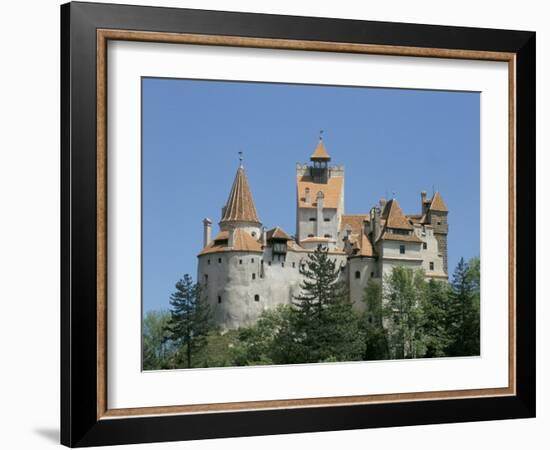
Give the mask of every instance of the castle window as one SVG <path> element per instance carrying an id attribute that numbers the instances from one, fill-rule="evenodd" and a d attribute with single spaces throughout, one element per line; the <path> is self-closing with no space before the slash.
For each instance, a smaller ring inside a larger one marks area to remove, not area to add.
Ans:
<path id="1" fill-rule="evenodd" d="M 242 259 L 239 259 L 239 264 L 242 264 Z"/>
<path id="2" fill-rule="evenodd" d="M 315 236 L 312 234 L 308 234 L 309 239 L 310 238 L 313 238 Z"/>
<path id="3" fill-rule="evenodd" d="M 399 249 L 400 253 L 401 254 L 405 254 L 405 245 L 400 245 Z"/>
<path id="4" fill-rule="evenodd" d="M 211 262 L 209 258 L 207 261 L 208 266 L 209 265 L 210 265 Z"/>
<path id="5" fill-rule="evenodd" d="M 310 216 L 309 221 L 315 222 L 316 220 L 316 218 L 315 217 L 311 217 Z"/>
<path id="6" fill-rule="evenodd" d="M 360 271 L 356 271 L 355 274 L 355 279 L 360 279 Z"/>
<path id="7" fill-rule="evenodd" d="M 218 258 L 218 263 L 222 263 L 222 259 L 220 258 Z"/>
<path id="8" fill-rule="evenodd" d="M 434 271 L 434 262 L 430 262 L 429 265 L 430 271 Z"/>
<path id="9" fill-rule="evenodd" d="M 330 238 L 333 237 L 329 234 L 325 234 L 324 237 L 326 238 Z"/>
<path id="10" fill-rule="evenodd" d="M 292 262 L 292 268 L 295 268 L 295 262 Z"/>
<path id="11" fill-rule="evenodd" d="M 218 304 L 221 304 L 222 302 L 222 297 L 218 295 L 217 300 L 218 298 Z"/>
<path id="12" fill-rule="evenodd" d="M 326 222 L 330 222 L 331 219 L 327 217 L 325 217 L 324 220 Z"/>
<path id="13" fill-rule="evenodd" d="M 441 225 L 441 221 L 437 221 L 437 225 Z"/>
<path id="14" fill-rule="evenodd" d="M 285 262 L 284 264 L 284 260 L 281 264 L 281 268 L 282 266 L 284 269 Z"/>
<path id="15" fill-rule="evenodd" d="M 256 236 L 256 232 L 253 231 L 251 234 L 253 238 L 254 237 Z"/>
<path id="16" fill-rule="evenodd" d="M 257 293 L 254 297 L 254 301 L 258 302 L 260 301 L 260 297 Z"/>
<path id="17" fill-rule="evenodd" d="M 204 283 L 207 284 L 208 282 L 208 274 L 205 274 L 204 277 Z"/>
<path id="18" fill-rule="evenodd" d="M 423 249 L 427 249 L 427 242 L 423 242 Z"/>
<path id="19" fill-rule="evenodd" d="M 254 263 L 254 258 L 251 258 L 251 263 Z"/>
<path id="20" fill-rule="evenodd" d="M 374 276 L 374 272 L 371 272 L 370 275 L 371 278 L 375 277 Z"/>
<path id="21" fill-rule="evenodd" d="M 254 273 L 252 273 L 252 280 L 255 280 L 256 278 L 256 274 Z"/>
<path id="22" fill-rule="evenodd" d="M 268 261 L 268 266 L 271 266 L 271 261 Z"/>

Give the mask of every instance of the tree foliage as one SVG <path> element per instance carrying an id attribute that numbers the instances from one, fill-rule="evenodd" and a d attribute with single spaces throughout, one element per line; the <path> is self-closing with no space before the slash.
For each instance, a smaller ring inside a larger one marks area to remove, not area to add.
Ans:
<path id="1" fill-rule="evenodd" d="M 454 272 L 450 287 L 449 302 L 448 323 L 450 342 L 447 351 L 448 356 L 460 356 L 479 355 L 480 351 L 479 345 L 480 339 L 479 280 L 479 259 L 472 260 L 468 264 L 462 257 Z"/>
<path id="2" fill-rule="evenodd" d="M 167 368 L 173 349 L 169 342 L 165 341 L 165 330 L 170 318 L 170 313 L 164 309 L 159 311 L 151 310 L 146 313 L 143 322 L 143 370 L 153 370 Z"/>
<path id="3" fill-rule="evenodd" d="M 182 366 L 189 368 L 193 367 L 194 356 L 202 350 L 207 344 L 207 334 L 212 328 L 210 308 L 206 299 L 201 296 L 200 285 L 192 281 L 191 275 L 186 274 L 175 284 L 176 290 L 170 295 L 170 318 L 166 327 L 166 340 L 172 342 L 177 348 L 173 358 L 173 365 L 178 368 Z"/>
<path id="4" fill-rule="evenodd" d="M 398 266 L 393 268 L 391 273 L 386 275 L 383 288 L 383 311 L 385 326 L 387 330 L 390 350 L 391 359 L 416 358 L 422 356 L 425 350 L 425 345 L 423 332 L 422 299 L 425 289 L 425 277 L 423 271 Z"/>

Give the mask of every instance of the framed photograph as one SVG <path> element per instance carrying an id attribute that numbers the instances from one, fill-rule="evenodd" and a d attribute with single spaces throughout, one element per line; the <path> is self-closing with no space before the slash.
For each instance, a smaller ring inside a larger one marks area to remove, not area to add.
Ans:
<path id="1" fill-rule="evenodd" d="M 535 417 L 535 32 L 85 3 L 71 3 L 61 6 L 61 115 L 62 286 L 61 309 L 61 442 L 70 447 Z"/>

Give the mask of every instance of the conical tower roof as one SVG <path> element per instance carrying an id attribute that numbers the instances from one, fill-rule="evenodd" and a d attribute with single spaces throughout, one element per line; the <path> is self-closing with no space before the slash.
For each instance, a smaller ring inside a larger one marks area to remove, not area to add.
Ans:
<path id="1" fill-rule="evenodd" d="M 448 212 L 448 209 L 439 192 L 436 192 L 433 197 L 431 201 L 430 208 L 433 211 Z"/>
<path id="2" fill-rule="evenodd" d="M 385 224 L 386 228 L 392 228 L 401 229 L 412 230 L 413 228 L 405 216 L 396 199 L 395 198 L 386 203 L 382 216 L 382 218 L 385 219 Z"/>
<path id="3" fill-rule="evenodd" d="M 311 160 L 314 160 L 329 161 L 331 158 L 327 151 L 323 142 L 322 138 L 320 138 L 318 144 L 313 153 L 310 157 Z"/>
<path id="4" fill-rule="evenodd" d="M 223 210 L 223 216 L 220 223 L 229 222 L 251 222 L 260 224 L 251 191 L 250 190 L 244 167 L 241 165 L 238 169 L 226 205 Z"/>

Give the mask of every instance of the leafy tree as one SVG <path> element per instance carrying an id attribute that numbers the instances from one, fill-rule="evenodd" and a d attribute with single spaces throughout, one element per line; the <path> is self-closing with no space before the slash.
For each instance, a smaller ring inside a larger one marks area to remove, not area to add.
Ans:
<path id="1" fill-rule="evenodd" d="M 291 344 L 287 355 L 288 359 L 287 363 L 296 362 L 317 362 L 335 359 L 339 361 L 360 360 L 363 352 L 363 342 L 357 317 L 353 311 L 351 303 L 343 282 L 340 278 L 340 271 L 335 261 L 330 258 L 326 248 L 319 246 L 314 252 L 309 254 L 305 264 L 300 267 L 300 272 L 304 277 L 300 287 L 300 295 L 294 297 L 291 319 L 291 339 L 286 338 L 286 342 Z"/>
<path id="2" fill-rule="evenodd" d="M 281 364 L 297 360 L 296 356 L 292 354 L 293 345 L 292 312 L 290 305 L 279 305 L 275 310 L 267 310 L 262 313 L 255 325 L 239 329 L 239 345 L 234 352 L 236 365 L 250 365 Z"/>
<path id="3" fill-rule="evenodd" d="M 471 261 L 471 265 L 461 258 L 454 272 L 451 284 L 449 312 L 448 317 L 448 322 L 450 337 L 450 343 L 447 350 L 448 356 L 464 356 L 479 355 L 480 324 L 479 309 L 479 260 L 475 259 Z"/>
<path id="4" fill-rule="evenodd" d="M 176 290 L 170 295 L 171 316 L 166 327 L 166 340 L 173 342 L 177 349 L 173 359 L 173 364 L 176 368 L 183 366 L 189 368 L 193 367 L 193 357 L 204 349 L 207 343 L 207 334 L 212 329 L 210 308 L 205 298 L 201 296 L 200 285 L 192 281 L 191 275 L 186 274 L 175 284 Z"/>
<path id="5" fill-rule="evenodd" d="M 364 360 L 379 360 L 388 358 L 388 350 L 387 333 L 383 326 L 383 308 L 382 303 L 383 295 L 382 284 L 379 280 L 373 279 L 369 279 L 365 291 L 364 301 L 366 305 L 366 309 L 362 319 L 362 325 L 364 330 L 365 340 L 365 347 Z"/>
<path id="6" fill-rule="evenodd" d="M 151 310 L 146 313 L 143 322 L 143 370 L 156 370 L 168 368 L 168 362 L 171 356 L 172 349 L 169 343 L 165 339 L 165 330 L 170 318 L 170 312 L 163 310 Z"/>
<path id="7" fill-rule="evenodd" d="M 421 357 L 425 350 L 423 337 L 421 300 L 424 293 L 425 283 L 425 277 L 423 271 L 397 266 L 392 269 L 390 274 L 386 275 L 383 288 L 383 307 L 390 350 L 390 357 L 398 359 Z"/>
<path id="8" fill-rule="evenodd" d="M 421 312 L 422 330 L 426 347 L 425 357 L 439 357 L 446 356 L 446 351 L 450 343 L 450 339 L 448 325 L 449 303 L 449 289 L 447 283 L 436 281 L 431 279 L 427 282 L 421 304 Z"/>

